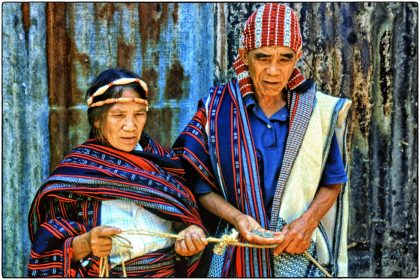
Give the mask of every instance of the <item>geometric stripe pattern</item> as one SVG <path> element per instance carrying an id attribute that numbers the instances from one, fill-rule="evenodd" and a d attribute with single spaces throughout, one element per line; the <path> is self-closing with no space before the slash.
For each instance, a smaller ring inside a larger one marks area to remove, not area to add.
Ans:
<path id="1" fill-rule="evenodd" d="M 189 158 L 199 158 L 201 162 L 207 162 L 207 166 L 191 165 L 193 172 L 189 176 L 203 176 L 202 169 L 213 170 L 212 174 L 217 182 L 214 191 L 220 194 L 231 204 L 242 212 L 251 216 L 264 227 L 268 226 L 261 190 L 257 163 L 250 125 L 244 106 L 241 102 L 242 97 L 236 80 L 230 83 L 212 88 L 207 99 L 200 102 L 200 107 L 194 119 L 200 119 L 203 137 L 197 138 L 186 132 L 191 128 L 184 130 L 176 141 L 173 148 L 177 154 L 190 164 L 194 163 Z M 228 247 L 224 256 L 213 256 L 209 276 L 220 277 L 269 277 L 272 275 L 269 249 L 259 249 L 239 247 Z M 220 236 L 231 229 L 223 220 L 219 225 L 216 236 Z M 207 143 L 199 142 L 198 139 L 208 139 Z M 192 121 L 186 127 L 197 126 Z M 198 117 L 204 108 L 205 115 Z M 207 178 L 203 177 L 207 181 L 211 181 Z"/>
<path id="2" fill-rule="evenodd" d="M 38 191 L 30 209 L 29 220 L 29 231 L 32 244 L 28 268 L 28 277 L 73 277 L 77 275 L 83 277 L 97 277 L 99 272 L 99 259 L 91 255 L 80 262 L 71 262 L 72 250 L 70 246 L 72 239 L 98 225 L 101 201 L 111 199 L 119 199 L 131 201 L 142 206 L 151 212 L 167 220 L 176 221 L 188 226 L 195 224 L 203 228 L 194 198 L 181 176 L 185 173 L 178 158 L 155 142 L 145 134 L 142 138 L 144 150 L 157 152 L 134 152 L 128 153 L 104 146 L 94 140 L 90 140 L 75 148 L 59 165 Z M 139 277 L 145 276 L 160 277 L 173 276 L 174 269 L 173 265 L 174 249 L 170 247 L 164 250 L 156 251 L 125 263 L 129 275 Z M 110 271 L 110 275 L 118 276 L 120 268 L 118 266 Z M 196 267 L 199 262 L 191 263 L 189 270 Z"/>
<path id="3" fill-rule="evenodd" d="M 270 229 L 275 230 L 277 226 L 279 213 L 281 205 L 283 193 L 295 159 L 302 143 L 313 109 L 315 102 L 315 94 L 316 90 L 314 84 L 308 91 L 301 93 L 294 91 L 290 91 L 289 94 L 291 102 L 291 112 L 289 130 L 284 153 L 282 164 L 277 183 L 272 207 Z"/>

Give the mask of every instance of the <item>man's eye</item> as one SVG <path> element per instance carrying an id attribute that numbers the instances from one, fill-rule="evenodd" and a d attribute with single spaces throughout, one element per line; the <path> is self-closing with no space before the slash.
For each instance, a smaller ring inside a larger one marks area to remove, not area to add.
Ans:
<path id="1" fill-rule="evenodd" d="M 258 54 L 255 56 L 257 60 L 262 60 L 263 61 L 268 60 L 269 57 L 265 55 L 258 55 Z"/>

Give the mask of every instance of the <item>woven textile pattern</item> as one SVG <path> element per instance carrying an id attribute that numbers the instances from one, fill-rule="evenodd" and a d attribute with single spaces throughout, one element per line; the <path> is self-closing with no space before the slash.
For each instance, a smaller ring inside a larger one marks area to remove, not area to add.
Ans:
<path id="1" fill-rule="evenodd" d="M 60 164 L 39 190 L 32 204 L 29 216 L 29 228 L 32 245 L 28 271 L 28 276 L 39 277 L 51 277 L 98 276 L 98 258 L 92 256 L 80 262 L 71 262 L 72 249 L 70 248 L 71 240 L 76 236 L 86 232 L 99 224 L 101 201 L 112 199 L 126 200 L 138 204 L 163 219 L 180 222 L 186 226 L 194 224 L 202 227 L 193 195 L 185 186 L 183 176 L 184 170 L 170 151 L 162 147 L 145 134 L 141 140 L 145 151 L 128 153 L 104 146 L 94 140 L 90 140 L 74 149 Z M 160 277 L 173 275 L 174 271 L 173 263 L 174 253 L 173 246 L 164 250 L 156 251 L 126 263 L 131 268 L 126 268 L 131 276 L 147 276 Z M 197 267 L 198 261 L 188 267 L 189 273 Z M 117 268 L 110 271 L 110 275 L 119 275 Z M 148 263 L 152 264 L 146 271 L 143 266 Z M 142 266 L 135 267 L 142 261 Z"/>

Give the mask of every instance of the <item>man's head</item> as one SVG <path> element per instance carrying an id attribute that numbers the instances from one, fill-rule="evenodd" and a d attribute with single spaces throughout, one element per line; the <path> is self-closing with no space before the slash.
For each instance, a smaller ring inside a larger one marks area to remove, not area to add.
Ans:
<path id="1" fill-rule="evenodd" d="M 246 22 L 242 36 L 241 45 L 238 51 L 239 55 L 234 64 L 235 71 L 237 75 L 243 95 L 254 91 L 259 94 L 278 95 L 286 86 L 292 89 L 296 87 L 305 80 L 298 69 L 296 68 L 296 64 L 302 54 L 302 39 L 300 31 L 299 21 L 292 9 L 282 4 L 270 3 L 261 7 L 250 16 Z"/>

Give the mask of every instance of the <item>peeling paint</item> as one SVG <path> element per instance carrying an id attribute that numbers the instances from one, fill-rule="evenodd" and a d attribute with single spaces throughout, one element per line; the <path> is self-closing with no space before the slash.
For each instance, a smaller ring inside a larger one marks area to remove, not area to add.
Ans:
<path id="1" fill-rule="evenodd" d="M 388 116 L 391 112 L 392 106 L 392 83 L 391 78 L 393 74 L 391 66 L 391 37 L 388 29 L 381 38 L 380 43 L 379 53 L 381 58 L 380 62 L 380 89 L 383 97 L 382 100 L 383 110 L 384 116 Z"/>
<path id="2" fill-rule="evenodd" d="M 180 99 L 184 96 L 185 96 L 184 92 L 183 85 L 187 80 L 184 74 L 184 70 L 181 64 L 178 60 L 176 60 L 172 63 L 171 67 L 167 73 L 166 85 L 164 97 L 168 99 Z"/>
<path id="3" fill-rule="evenodd" d="M 155 109 L 152 105 L 149 111 L 145 128 L 145 132 L 146 132 L 155 139 L 165 139 L 160 143 L 167 147 L 171 146 L 171 139 L 172 123 L 176 123 L 176 119 L 173 118 L 178 114 L 173 113 L 174 109 L 167 107 L 160 109 Z"/>
<path id="4" fill-rule="evenodd" d="M 158 84 L 157 82 L 159 74 L 152 68 L 147 68 L 149 69 L 144 69 L 142 70 L 142 74 L 141 76 L 143 80 L 147 83 L 149 92 L 149 96 L 148 98 L 149 100 L 153 100 L 156 99 L 158 91 Z"/>
<path id="5" fill-rule="evenodd" d="M 25 34 L 26 34 L 29 32 L 30 24 L 30 3 L 23 3 L 21 4 L 22 16 L 22 21 Z"/>
<path id="6" fill-rule="evenodd" d="M 47 35 L 48 87 L 50 107 L 55 108 L 50 112 L 49 121 L 50 134 L 55 136 L 50 142 L 51 158 L 51 171 L 61 160 L 64 154 L 62 147 L 68 147 L 69 142 L 68 135 L 68 130 L 69 126 L 65 109 L 68 103 L 65 93 L 70 93 L 70 66 L 68 58 L 70 43 L 66 30 L 66 5 L 62 3 L 48 3 L 46 11 L 47 17 Z M 57 142 L 62 143 L 61 145 L 56 145 Z"/>
<path id="7" fill-rule="evenodd" d="M 97 7 L 100 9 L 97 9 L 97 14 L 100 20 L 101 19 L 112 19 L 114 15 L 115 11 L 115 7 L 113 3 L 106 3 L 102 4 L 95 4 L 95 7 Z"/>
<path id="8" fill-rule="evenodd" d="M 178 22 L 178 13 L 179 7 L 178 3 L 174 3 L 174 9 L 172 13 L 173 24 L 174 22 L 175 26 Z"/>
<path id="9" fill-rule="evenodd" d="M 141 37 L 141 43 L 143 56 L 145 54 L 148 41 L 151 41 L 156 43 L 159 39 L 161 31 L 167 24 L 168 20 L 168 3 L 139 3 L 138 7 L 139 13 L 139 25 Z"/>
<path id="10" fill-rule="evenodd" d="M 126 44 L 121 37 L 118 37 L 118 48 L 117 63 L 118 67 L 121 67 L 129 69 L 131 68 L 131 62 L 136 50 L 135 46 Z"/>

